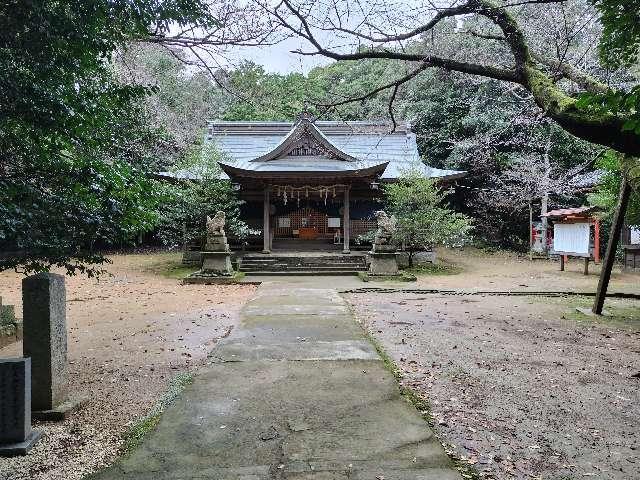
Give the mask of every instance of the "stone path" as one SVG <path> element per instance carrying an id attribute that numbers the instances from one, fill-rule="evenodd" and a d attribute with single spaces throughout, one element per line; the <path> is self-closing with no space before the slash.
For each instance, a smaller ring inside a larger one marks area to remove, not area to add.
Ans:
<path id="1" fill-rule="evenodd" d="M 166 411 L 158 427 L 133 454 L 97 475 L 96 479 L 175 480 L 209 479 L 222 480 L 440 480 L 461 479 L 430 430 L 418 413 L 399 393 L 396 382 L 354 320 L 345 302 L 334 290 L 297 287 L 280 283 L 260 286 L 256 295 L 244 308 L 242 325 L 211 353 L 212 364 L 200 370 L 193 383 Z"/>

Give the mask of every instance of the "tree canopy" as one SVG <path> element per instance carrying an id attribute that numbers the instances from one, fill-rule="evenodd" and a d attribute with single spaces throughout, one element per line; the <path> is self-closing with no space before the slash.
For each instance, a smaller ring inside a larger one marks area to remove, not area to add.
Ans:
<path id="1" fill-rule="evenodd" d="M 413 254 L 417 251 L 426 250 L 438 245 L 463 246 L 470 238 L 471 224 L 468 218 L 461 214 L 453 211 L 447 206 L 445 201 L 447 194 L 438 187 L 433 179 L 426 178 L 418 174 L 408 172 L 396 182 L 385 185 L 384 190 L 385 204 L 388 212 L 396 217 L 396 225 L 395 240 L 405 248 L 409 255 L 409 267 L 413 266 Z"/>
<path id="2" fill-rule="evenodd" d="M 158 140 L 157 132 L 140 119 L 138 102 L 148 91 L 144 86 L 122 84 L 115 81 L 110 61 L 114 52 L 131 40 L 167 31 L 173 25 L 211 27 L 214 22 L 204 1 L 157 1 L 93 0 L 23 2 L 13 0 L 0 5 L 0 97 L 0 217 L 0 241 L 12 254 L 0 260 L 0 268 L 21 268 L 26 272 L 44 270 L 53 265 L 66 267 L 68 272 L 82 271 L 95 272 L 94 266 L 106 260 L 92 248 L 96 242 L 128 238 L 133 232 L 145 228 L 149 220 L 150 185 L 140 171 L 148 158 L 149 144 Z"/>
<path id="3" fill-rule="evenodd" d="M 160 179 L 156 184 L 159 200 L 162 206 L 159 210 L 157 222 L 155 226 L 157 235 L 164 245 L 171 247 L 181 246 L 185 244 L 203 245 L 206 228 L 206 217 L 220 211 L 225 211 L 226 231 L 241 239 L 250 232 L 248 226 L 240 219 L 240 209 L 241 203 L 233 190 L 230 182 L 220 179 L 221 170 L 217 163 L 221 156 L 215 148 L 209 145 L 199 145 L 190 149 L 186 157 L 171 168 L 175 171 L 186 170 L 198 172 L 198 181 L 184 180 L 170 183 Z"/>
<path id="4" fill-rule="evenodd" d="M 628 92 L 621 84 L 609 81 L 596 72 L 585 71 L 576 66 L 582 57 L 582 64 L 587 56 L 575 49 L 575 39 L 593 33 L 597 42 L 599 28 L 585 1 L 562 2 L 550 0 L 535 0 L 514 3 L 489 0 L 469 0 L 441 6 L 435 3 L 404 10 L 399 3 L 371 2 L 365 7 L 349 0 L 318 3 L 311 0 L 296 1 L 284 0 L 275 5 L 265 1 L 261 5 L 269 14 L 270 28 L 279 28 L 305 41 L 309 48 L 299 50 L 300 55 L 320 55 L 339 61 L 378 59 L 402 62 L 406 68 L 399 70 L 392 82 L 379 82 L 369 93 L 390 92 L 390 104 L 395 99 L 400 88 L 422 74 L 425 70 L 435 68 L 490 78 L 516 85 L 531 95 L 536 105 L 568 132 L 587 141 L 609 147 L 626 154 L 640 155 L 640 132 L 635 132 L 632 108 L 625 111 L 609 101 L 604 102 L 619 108 L 594 108 L 594 103 L 580 102 L 580 91 L 607 98 Z M 637 8 L 621 7 L 627 3 L 614 0 L 594 0 L 595 7 L 600 10 L 606 33 L 602 38 L 620 49 L 626 58 L 632 58 L 637 46 L 637 29 L 630 25 L 637 16 Z M 466 48 L 456 50 L 448 40 L 453 34 L 468 38 Z M 418 41 L 413 48 L 407 48 L 407 41 Z"/>

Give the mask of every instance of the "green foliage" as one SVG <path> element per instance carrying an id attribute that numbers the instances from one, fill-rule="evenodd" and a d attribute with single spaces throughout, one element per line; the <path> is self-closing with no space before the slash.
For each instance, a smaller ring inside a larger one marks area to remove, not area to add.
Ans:
<path id="1" fill-rule="evenodd" d="M 124 161 L 116 160 L 108 164 L 102 160 L 78 156 L 74 158 L 39 165 L 24 170 L 22 178 L 0 179 L 0 187 L 3 193 L 0 203 L 0 215 L 4 220 L 0 226 L 0 238 L 18 250 L 14 254 L 0 260 L 0 269 L 21 268 L 25 273 L 47 270 L 54 265 L 66 268 L 69 275 L 79 271 L 92 275 L 99 272 L 88 265 L 104 263 L 105 259 L 94 250 L 97 242 L 116 244 L 120 240 L 133 237 L 137 232 L 149 229 L 155 221 L 155 202 L 151 182 Z"/>
<path id="2" fill-rule="evenodd" d="M 314 100 L 322 97 L 322 92 L 319 88 L 317 82 L 298 73 L 283 75 L 266 73 L 263 67 L 251 62 L 245 62 L 230 73 L 227 83 L 230 91 L 237 92 L 238 96 L 228 96 L 229 104 L 223 115 L 223 120 L 294 120 L 307 106 L 312 113 L 317 113 L 311 106 Z"/>
<path id="3" fill-rule="evenodd" d="M 90 274 L 99 272 L 94 266 L 107 261 L 93 249 L 100 242 L 127 241 L 135 231 L 151 226 L 152 186 L 141 170 L 148 162 L 148 144 L 157 140 L 157 133 L 142 122 L 138 114 L 138 101 L 150 91 L 142 86 L 120 84 L 114 81 L 109 61 L 113 52 L 129 40 L 166 32 L 172 24 L 213 25 L 204 1 L 163 1 L 87 0 L 27 2 L 11 0 L 0 5 L 0 97 L 0 218 L 0 243 L 5 250 L 16 250 L 17 254 L 0 262 L 0 269 L 19 268 L 26 272 L 46 270 L 55 265 L 65 267 L 70 275 L 78 271 Z"/>
<path id="4" fill-rule="evenodd" d="M 335 62 L 325 66 L 314 68 L 308 75 L 309 81 L 323 92 L 319 102 L 327 104 L 334 103 L 349 98 L 357 98 L 375 89 L 380 83 L 397 75 L 399 63 L 378 59 L 347 61 Z M 387 92 L 362 101 L 345 104 L 336 111 L 326 112 L 326 117 L 347 120 L 357 120 L 381 118 L 388 115 L 387 101 L 389 93 Z"/>
<path id="5" fill-rule="evenodd" d="M 408 173 L 395 182 L 384 186 L 385 202 L 390 214 L 395 215 L 397 221 L 396 228 L 396 240 L 404 245 L 409 253 L 409 266 L 412 267 L 412 256 L 413 252 L 426 249 L 438 245 L 459 246 L 464 244 L 469 239 L 471 228 L 470 220 L 465 216 L 452 210 L 445 205 L 446 194 L 436 186 L 434 181 L 414 173 Z"/>
<path id="6" fill-rule="evenodd" d="M 594 193 L 588 195 L 588 199 L 590 204 L 601 208 L 604 213 L 605 220 L 610 220 L 617 205 L 622 178 L 621 174 L 622 168 L 622 160 L 621 155 L 613 151 L 609 151 L 597 161 L 597 166 L 606 172 L 597 189 Z M 636 191 L 632 191 L 625 219 L 626 223 L 630 225 L 640 225 L 640 194 Z"/>
<path id="7" fill-rule="evenodd" d="M 623 130 L 634 132 L 640 135 L 640 86 L 636 86 L 628 91 L 619 90 L 615 91 L 611 90 L 605 94 L 594 94 L 588 93 L 582 94 L 576 104 L 578 108 L 584 111 L 588 111 L 598 115 L 605 114 L 610 114 L 624 116 L 625 120 L 623 126 Z"/>
<path id="8" fill-rule="evenodd" d="M 609 68 L 636 67 L 640 64 L 640 0 L 590 0 L 601 13 L 601 22 L 603 26 L 603 33 L 598 46 L 601 62 Z M 612 114 L 626 117 L 623 129 L 640 134 L 640 85 L 626 90 L 612 90 L 604 94 L 582 94 L 576 106 L 581 109 L 600 115 L 605 114 Z"/>
<path id="9" fill-rule="evenodd" d="M 172 184 L 162 180 L 156 183 L 161 204 L 158 211 L 157 236 L 165 245 L 178 246 L 185 242 L 189 244 L 203 244 L 206 233 L 206 217 L 215 215 L 216 211 L 223 210 L 226 216 L 226 232 L 243 239 L 250 232 L 246 224 L 240 220 L 240 202 L 229 181 L 220 178 L 221 170 L 217 163 L 220 158 L 219 152 L 212 145 L 194 147 L 186 158 L 174 167 L 173 171 L 179 173 L 189 172 L 197 175 L 198 179 L 184 179 Z"/>
<path id="10" fill-rule="evenodd" d="M 605 65 L 616 67 L 624 65 L 628 66 L 638 62 L 638 56 L 640 52 L 640 0 L 590 0 L 601 13 L 601 22 L 603 26 L 603 33 L 599 45 L 600 58 Z"/>

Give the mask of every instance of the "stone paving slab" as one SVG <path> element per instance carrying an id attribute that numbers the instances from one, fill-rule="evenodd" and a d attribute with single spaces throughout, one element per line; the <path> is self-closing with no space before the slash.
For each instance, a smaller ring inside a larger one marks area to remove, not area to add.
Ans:
<path id="1" fill-rule="evenodd" d="M 232 343 L 225 345 L 212 354 L 211 358 L 217 362 L 231 362 L 257 360 L 289 360 L 293 361 L 310 360 L 334 360 L 337 356 L 344 360 L 378 360 L 378 354 L 368 341 L 351 341 L 307 342 L 258 345 Z"/>
<path id="2" fill-rule="evenodd" d="M 212 352 L 210 365 L 201 369 L 193 382 L 165 412 L 159 425 L 133 454 L 95 476 L 101 480 L 178 480 L 182 479 L 249 480 L 375 480 L 457 480 L 461 478 L 430 429 L 417 412 L 400 394 L 395 380 L 355 323 L 341 297 L 331 290 L 288 289 L 287 294 L 264 285 L 245 308 L 242 325 Z M 269 314 L 260 310 L 261 306 L 272 308 L 276 296 L 286 305 L 297 307 L 304 313 L 294 313 L 290 307 Z M 305 342 L 293 336 L 301 332 L 306 333 Z"/>
<path id="3" fill-rule="evenodd" d="M 264 316 L 268 317 L 274 315 L 290 314 L 316 316 L 322 316 L 340 314 L 348 314 L 348 310 L 346 306 L 342 305 L 336 305 L 326 304 L 320 305 L 296 304 L 292 305 L 288 304 L 276 304 L 270 305 L 266 304 L 257 304 L 245 309 L 245 315 Z"/>

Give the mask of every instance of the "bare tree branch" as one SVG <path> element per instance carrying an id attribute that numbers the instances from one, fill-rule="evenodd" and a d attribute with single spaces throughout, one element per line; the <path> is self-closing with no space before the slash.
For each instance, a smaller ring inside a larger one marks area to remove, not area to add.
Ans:
<path id="1" fill-rule="evenodd" d="M 566 62 L 567 43 L 558 44 L 557 60 L 551 60 L 531 53 L 529 43 L 514 16 L 508 10 L 516 5 L 564 3 L 559 1 L 543 0 L 499 5 L 492 0 L 468 0 L 458 6 L 438 10 L 430 19 L 419 26 L 402 33 L 380 33 L 376 35 L 348 27 L 347 23 L 335 22 L 328 28 L 315 20 L 311 13 L 316 5 L 313 1 L 302 2 L 302 6 L 294 5 L 293 0 L 283 0 L 274 8 L 270 9 L 272 16 L 280 25 L 291 33 L 306 40 L 315 50 L 308 52 L 296 50 L 300 55 L 320 55 L 336 60 L 386 59 L 416 62 L 450 71 L 456 71 L 520 84 L 531 93 L 536 103 L 564 129 L 583 139 L 613 148 L 624 153 L 640 155 L 640 138 L 636 133 L 624 129 L 625 117 L 614 114 L 599 114 L 580 110 L 576 105 L 576 99 L 564 92 L 554 79 L 559 74 L 569 79 L 589 92 L 603 93 L 610 89 Z M 385 44 L 407 40 L 431 31 L 445 18 L 475 15 L 485 18 L 500 29 L 502 36 L 489 34 L 491 40 L 501 40 L 508 47 L 513 59 L 513 67 L 509 69 L 480 63 L 468 62 L 429 53 L 408 52 L 401 48 L 391 48 Z M 353 51 L 345 52 L 324 45 L 315 34 L 317 30 L 346 34 L 360 41 L 365 40 L 373 44 Z M 566 22 L 563 30 L 565 35 L 576 35 L 584 26 L 574 29 Z M 553 69 L 556 73 L 547 73 L 547 69 Z M 381 16 L 387 15 L 387 11 L 382 11 Z"/>

